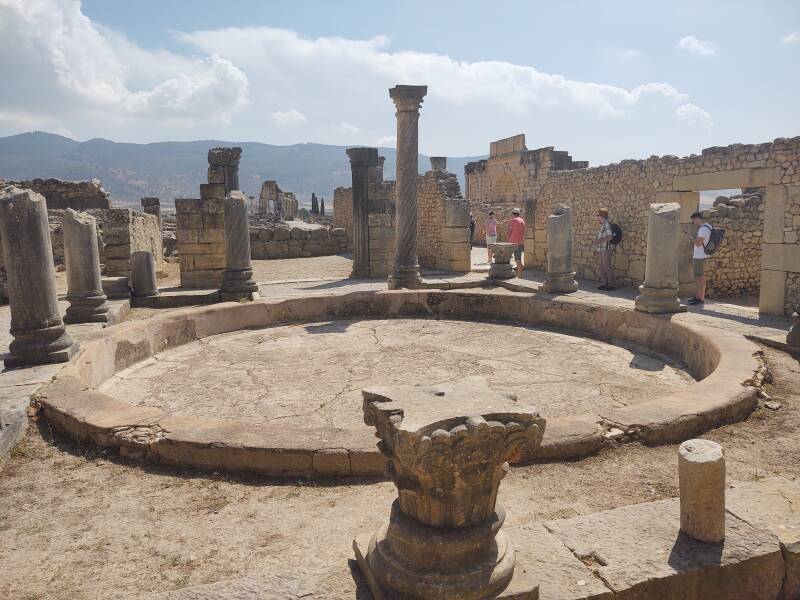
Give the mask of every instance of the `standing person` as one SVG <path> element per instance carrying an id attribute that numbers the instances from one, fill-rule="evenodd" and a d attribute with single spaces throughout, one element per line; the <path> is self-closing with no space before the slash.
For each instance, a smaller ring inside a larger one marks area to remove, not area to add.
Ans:
<path id="1" fill-rule="evenodd" d="M 471 251 L 473 247 L 473 241 L 476 225 L 475 218 L 474 220 L 474 215 L 470 212 L 470 219 L 468 227 L 469 227 L 469 245 Z"/>
<path id="2" fill-rule="evenodd" d="M 522 278 L 523 274 L 523 267 L 522 256 L 524 248 L 524 240 L 525 222 L 520 215 L 520 209 L 515 207 L 512 211 L 513 218 L 507 222 L 507 234 L 508 242 L 516 244 L 516 248 L 514 252 L 514 256 L 516 264 L 516 273 L 518 278 Z"/>
<path id="3" fill-rule="evenodd" d="M 705 291 L 706 287 L 705 266 L 707 256 L 705 249 L 710 239 L 712 231 L 712 227 L 709 223 L 705 222 L 700 212 L 696 212 L 691 215 L 692 224 L 698 227 L 696 237 L 689 236 L 693 243 L 693 270 L 697 286 L 697 295 L 689 300 L 687 304 L 694 305 L 704 305 Z"/>
<path id="4" fill-rule="evenodd" d="M 598 254 L 599 274 L 600 284 L 597 289 L 607 291 L 616 289 L 615 284 L 615 277 L 612 265 L 612 260 L 613 246 L 610 242 L 614 237 L 608 210 L 605 208 L 600 208 L 597 214 L 601 227 L 597 235 L 597 243 L 596 247 Z"/>
<path id="5" fill-rule="evenodd" d="M 487 248 L 487 252 L 488 262 L 491 263 L 492 259 L 492 251 L 489 245 L 497 242 L 497 229 L 498 223 L 495 217 L 495 212 L 491 209 L 485 222 L 485 233 Z"/>

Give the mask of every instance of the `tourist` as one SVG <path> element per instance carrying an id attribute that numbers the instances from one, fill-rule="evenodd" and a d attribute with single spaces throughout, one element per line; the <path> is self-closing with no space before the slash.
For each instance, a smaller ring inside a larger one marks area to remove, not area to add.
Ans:
<path id="1" fill-rule="evenodd" d="M 615 247 L 611 242 L 614 236 L 608 210 L 605 208 L 600 208 L 597 214 L 601 227 L 598 233 L 596 249 L 598 254 L 599 274 L 600 284 L 597 289 L 607 291 L 616 289 L 615 284 L 615 277 L 612 265 L 612 255 Z"/>
<path id="2" fill-rule="evenodd" d="M 469 245 L 471 251 L 473 247 L 473 241 L 476 225 L 475 218 L 474 220 L 474 215 L 470 212 L 470 219 L 468 227 L 469 227 Z"/>
<path id="3" fill-rule="evenodd" d="M 487 252 L 488 262 L 491 263 L 492 259 L 492 251 L 489 245 L 497 242 L 497 229 L 498 223 L 495 217 L 495 212 L 491 209 L 485 222 L 485 235 L 487 247 Z"/>
<path id="4" fill-rule="evenodd" d="M 523 267 L 522 256 L 524 248 L 524 238 L 525 222 L 520 215 L 520 208 L 513 208 L 512 211 L 513 218 L 507 222 L 507 238 L 509 243 L 517 244 L 514 254 L 517 277 L 522 279 L 523 273 Z"/>
<path id="5" fill-rule="evenodd" d="M 705 222 L 700 212 L 696 212 L 691 215 L 691 221 L 697 228 L 696 237 L 689 236 L 693 244 L 693 270 L 696 281 L 697 291 L 696 296 L 689 300 L 687 304 L 694 305 L 704 305 L 705 291 L 706 287 L 705 268 L 705 264 L 708 257 L 705 249 L 711 237 L 712 227 L 709 223 Z"/>

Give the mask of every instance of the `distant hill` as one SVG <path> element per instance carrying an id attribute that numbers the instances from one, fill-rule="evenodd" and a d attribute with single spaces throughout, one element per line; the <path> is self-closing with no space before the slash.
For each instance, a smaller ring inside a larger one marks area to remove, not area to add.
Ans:
<path id="1" fill-rule="evenodd" d="M 335 187 L 350 185 L 351 178 L 349 161 L 345 153 L 346 147 L 310 143 L 281 146 L 260 143 L 211 140 L 142 144 L 118 143 L 100 138 L 80 142 L 58 135 L 41 132 L 31 132 L 7 137 L 0 137 L 0 177 L 12 180 L 53 177 L 68 180 L 100 179 L 116 205 L 139 205 L 140 197 L 153 196 L 161 198 L 163 206 L 172 206 L 175 197 L 197 197 L 199 184 L 206 181 L 207 149 L 216 146 L 239 146 L 243 149 L 239 175 L 241 189 L 247 195 L 258 196 L 263 180 L 276 180 L 283 190 L 295 192 L 302 205 L 309 205 L 312 192 L 331 201 Z M 394 148 L 379 148 L 380 154 L 386 157 L 384 174 L 386 179 L 394 179 L 396 152 Z M 458 175 L 463 189 L 463 170 L 466 163 L 483 157 L 448 158 L 448 169 Z M 420 154 L 420 173 L 429 169 L 429 157 Z"/>

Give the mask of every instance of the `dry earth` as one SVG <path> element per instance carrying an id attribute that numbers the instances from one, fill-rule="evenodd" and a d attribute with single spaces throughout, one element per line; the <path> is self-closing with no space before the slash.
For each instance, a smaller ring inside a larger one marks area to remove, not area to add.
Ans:
<path id="1" fill-rule="evenodd" d="M 279 573 L 291 572 L 313 580 L 325 573 L 330 588 L 355 590 L 348 563 L 353 533 L 374 529 L 387 515 L 394 492 L 391 483 L 377 481 L 331 481 L 317 482 L 228 477 L 222 474 L 199 474 L 152 466 L 142 467 L 113 455 L 98 454 L 54 436 L 40 423 L 17 449 L 0 474 L 0 599 L 129 598 L 141 594 L 273 571 Z M 567 517 L 677 495 L 676 446 L 649 448 L 634 444 L 606 450 L 584 460 L 514 468 L 501 488 L 501 501 L 509 510 L 508 525 Z M 776 473 L 795 480 L 800 472 L 800 363 L 784 353 L 764 349 L 776 381 L 767 390 L 783 405 L 778 411 L 760 408 L 745 422 L 717 429 L 706 436 L 725 445 L 730 479 L 751 480 Z"/>

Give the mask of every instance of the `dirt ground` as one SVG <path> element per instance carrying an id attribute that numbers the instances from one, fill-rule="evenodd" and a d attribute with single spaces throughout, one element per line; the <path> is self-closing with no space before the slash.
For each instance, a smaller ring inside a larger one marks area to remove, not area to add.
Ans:
<path id="1" fill-rule="evenodd" d="M 0 599 L 57 599 L 122 598 L 272 571 L 326 582 L 331 588 L 356 590 L 347 561 L 352 555 L 351 540 L 355 533 L 373 530 L 386 517 L 395 492 L 391 483 L 380 481 L 308 481 L 268 479 L 185 472 L 152 465 L 140 466 L 114 455 L 99 454 L 52 435 L 45 424 L 36 423 L 0 473 Z M 650 448 L 632 444 L 609 449 L 583 460 L 514 468 L 501 487 L 500 501 L 509 509 L 508 525 L 562 518 L 677 495 L 676 446 Z M 752 480 L 775 473 L 795 480 L 800 474 L 800 363 L 782 352 L 764 349 L 775 380 L 766 390 L 783 405 L 778 411 L 760 407 L 747 421 L 715 430 L 706 436 L 725 445 L 730 480 Z"/>

